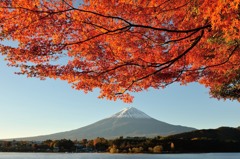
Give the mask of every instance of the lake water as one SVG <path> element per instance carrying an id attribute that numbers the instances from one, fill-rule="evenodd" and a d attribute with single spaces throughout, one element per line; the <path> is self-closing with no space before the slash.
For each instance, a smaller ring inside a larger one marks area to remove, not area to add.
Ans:
<path id="1" fill-rule="evenodd" d="M 212 153 L 192 154 L 111 154 L 91 153 L 0 153 L 0 159 L 240 159 L 240 153 Z"/>

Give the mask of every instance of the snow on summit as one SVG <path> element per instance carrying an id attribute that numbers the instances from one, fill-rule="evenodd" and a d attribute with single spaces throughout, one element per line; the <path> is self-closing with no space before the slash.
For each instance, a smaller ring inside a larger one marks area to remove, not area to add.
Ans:
<path id="1" fill-rule="evenodd" d="M 117 113 L 110 117 L 113 118 L 148 118 L 148 119 L 152 118 L 143 112 L 133 107 L 128 107 L 130 108 L 126 108 L 121 111 Z"/>

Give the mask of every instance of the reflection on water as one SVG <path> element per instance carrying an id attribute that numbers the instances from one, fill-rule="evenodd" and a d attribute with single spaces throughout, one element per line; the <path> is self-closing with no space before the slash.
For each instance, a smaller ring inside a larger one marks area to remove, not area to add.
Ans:
<path id="1" fill-rule="evenodd" d="M 192 154 L 117 154 L 97 153 L 0 153 L 0 159 L 240 159 L 240 153 L 212 153 Z"/>

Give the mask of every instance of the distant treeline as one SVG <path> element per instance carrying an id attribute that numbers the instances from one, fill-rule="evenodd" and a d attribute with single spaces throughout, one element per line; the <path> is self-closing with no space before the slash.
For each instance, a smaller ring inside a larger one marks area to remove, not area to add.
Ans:
<path id="1" fill-rule="evenodd" d="M 81 140 L 74 140 L 74 141 L 65 139 L 59 140 L 47 140 L 42 142 L 26 141 L 0 141 L 0 151 L 5 152 L 99 152 L 122 153 L 189 153 L 212 152 L 240 152 L 240 128 L 234 128 L 222 127 L 217 129 L 201 130 L 164 137 L 158 136 L 153 138 L 137 137 L 121 137 L 114 139 L 108 140 L 104 138 L 98 137 L 92 140 L 83 139 Z"/>
<path id="2" fill-rule="evenodd" d="M 60 140 L 48 140 L 41 142 L 17 141 L 0 141 L 0 151 L 5 152 L 99 152 L 122 153 L 179 153 L 202 152 L 240 152 L 240 141 L 222 141 L 207 139 L 200 139 L 196 138 L 191 140 L 181 139 L 172 139 L 160 137 L 150 138 L 135 137 L 127 138 L 120 137 L 113 140 L 109 140 L 102 138 L 97 138 L 93 140 L 89 140 L 85 139 L 79 141 L 77 140 L 73 141 L 64 139 Z"/>

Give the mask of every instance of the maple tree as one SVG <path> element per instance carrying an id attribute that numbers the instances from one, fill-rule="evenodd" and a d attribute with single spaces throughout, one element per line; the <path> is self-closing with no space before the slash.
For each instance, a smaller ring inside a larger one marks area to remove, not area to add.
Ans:
<path id="1" fill-rule="evenodd" d="M 0 41 L 11 40 L 19 42 L 17 47 L 0 44 L 0 51 L 10 66 L 20 67 L 20 74 L 25 74 L 29 77 L 37 77 L 41 79 L 50 78 L 65 80 L 78 90 L 88 92 L 100 87 L 100 98 L 106 98 L 112 100 L 120 99 L 126 102 L 131 102 L 133 98 L 130 93 L 137 92 L 151 88 L 163 88 L 175 82 L 185 84 L 196 81 L 210 88 L 210 93 L 214 97 L 228 99 L 239 99 L 240 86 L 239 81 L 240 63 L 239 38 L 240 0 L 85 0 L 79 5 L 77 1 L 67 0 L 1 0 L 0 5 Z M 222 93 L 227 87 L 235 87 L 230 96 Z"/>

